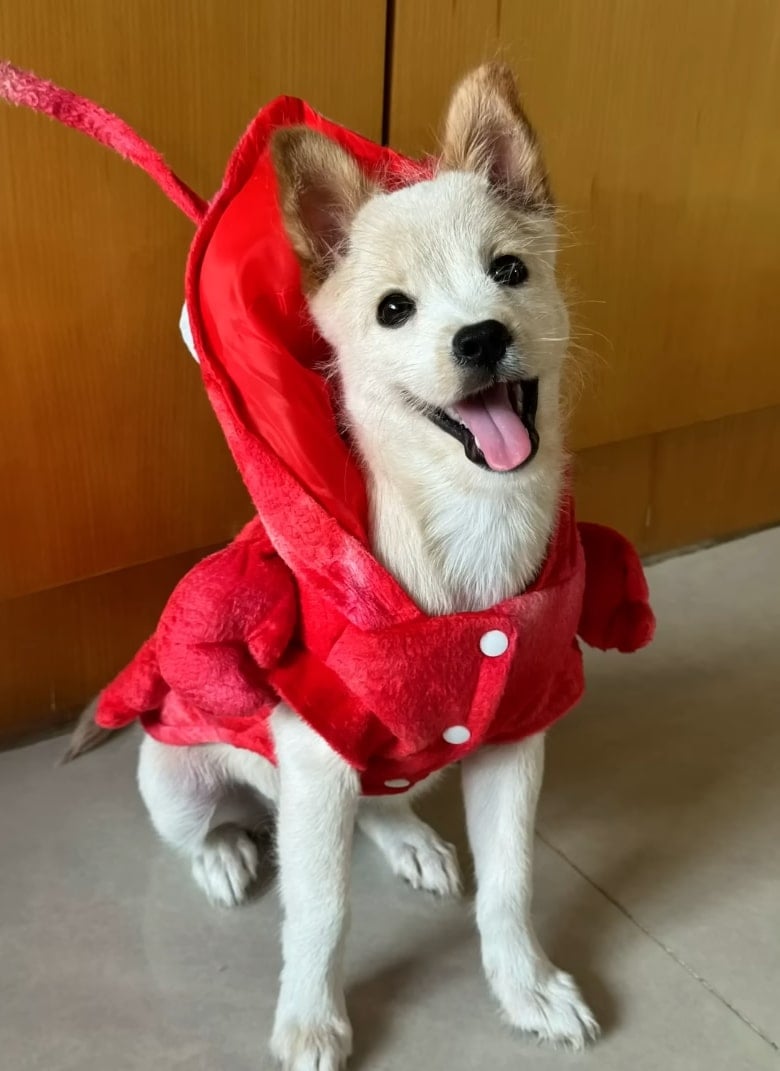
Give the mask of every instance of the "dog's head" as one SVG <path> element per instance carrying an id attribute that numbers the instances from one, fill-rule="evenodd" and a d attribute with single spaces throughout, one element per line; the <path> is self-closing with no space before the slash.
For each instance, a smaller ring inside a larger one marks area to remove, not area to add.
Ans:
<path id="1" fill-rule="evenodd" d="M 443 466 L 455 472 L 465 469 L 481 480 L 531 468 L 536 454 L 560 452 L 559 409 L 560 372 L 568 334 L 567 314 L 555 282 L 555 221 L 547 177 L 536 138 L 521 108 L 512 76 L 505 67 L 493 64 L 478 69 L 455 90 L 446 118 L 441 161 L 435 177 L 387 194 L 373 187 L 349 155 L 331 141 L 303 126 L 277 132 L 272 147 L 286 229 L 298 256 L 311 310 L 319 329 L 334 349 L 347 418 L 370 467 L 381 466 L 384 458 Z"/>

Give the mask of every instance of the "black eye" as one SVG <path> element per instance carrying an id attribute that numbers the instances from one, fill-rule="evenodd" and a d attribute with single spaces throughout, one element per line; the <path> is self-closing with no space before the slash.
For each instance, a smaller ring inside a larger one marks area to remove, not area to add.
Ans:
<path id="1" fill-rule="evenodd" d="M 377 320 L 381 326 L 393 328 L 400 327 L 410 319 L 414 313 L 416 307 L 414 301 L 409 297 L 401 292 L 392 292 L 383 298 L 380 302 L 377 309 Z"/>
<path id="2" fill-rule="evenodd" d="M 513 287 L 521 286 L 528 278 L 528 270 L 524 262 L 516 256 L 509 254 L 494 258 L 488 269 L 488 273 L 499 285 Z"/>

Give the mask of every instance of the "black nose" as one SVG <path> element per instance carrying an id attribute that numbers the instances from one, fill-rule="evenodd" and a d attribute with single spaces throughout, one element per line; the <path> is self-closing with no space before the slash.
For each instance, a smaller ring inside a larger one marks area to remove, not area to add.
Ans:
<path id="1" fill-rule="evenodd" d="M 458 362 L 466 366 L 483 367 L 494 367 L 505 355 L 507 348 L 511 341 L 511 337 L 506 327 L 500 322 L 493 320 L 488 320 L 463 327 L 453 337 L 453 351 Z"/>

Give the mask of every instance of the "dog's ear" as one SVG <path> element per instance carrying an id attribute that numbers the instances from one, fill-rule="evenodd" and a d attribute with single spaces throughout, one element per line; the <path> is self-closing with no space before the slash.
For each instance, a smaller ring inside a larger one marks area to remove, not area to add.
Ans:
<path id="1" fill-rule="evenodd" d="M 301 265 L 303 284 L 308 291 L 316 289 L 329 273 L 345 243 L 356 210 L 376 191 L 352 157 L 336 143 L 324 135 L 305 126 L 290 126 L 274 133 L 270 148 L 279 188 L 279 200 L 286 231 Z"/>
<path id="2" fill-rule="evenodd" d="M 529 211 L 551 210 L 553 203 L 546 170 L 536 136 L 523 110 L 514 77 L 509 67 L 499 63 L 487 63 L 469 74 L 455 89 L 446 115 L 441 162 L 445 169 L 475 171 L 484 175 L 497 191 L 519 207 Z"/>

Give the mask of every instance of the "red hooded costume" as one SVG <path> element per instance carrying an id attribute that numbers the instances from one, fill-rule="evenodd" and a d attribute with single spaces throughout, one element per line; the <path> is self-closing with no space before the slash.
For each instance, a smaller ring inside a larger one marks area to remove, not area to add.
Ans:
<path id="1" fill-rule="evenodd" d="M 595 647 L 633 651 L 651 640 L 654 623 L 641 566 L 632 546 L 609 528 L 575 523 L 573 505 L 567 494 L 540 575 L 527 591 L 483 612 L 432 617 L 422 612 L 372 555 L 366 541 L 366 489 L 356 459 L 338 432 L 329 385 L 318 370 L 329 354 L 308 315 L 295 258 L 283 229 L 267 144 L 279 126 L 305 123 L 339 142 L 374 180 L 388 189 L 426 178 L 430 165 L 409 160 L 324 119 L 300 100 L 282 97 L 262 109 L 232 155 L 222 187 L 208 207 L 169 171 L 160 157 L 119 120 L 92 104 L 6 65 L 0 65 L 0 95 L 46 112 L 123 152 L 147 171 L 198 225 L 186 268 L 186 321 L 208 395 L 258 513 L 231 545 L 201 562 L 176 586 L 154 634 L 99 698 L 96 721 L 113 729 L 139 718 L 148 733 L 172 745 L 222 741 L 275 759 L 268 717 L 282 698 L 360 773 L 366 794 L 399 792 L 482 745 L 518 740 L 548 727 L 575 704 L 584 690 L 578 635 Z"/>

